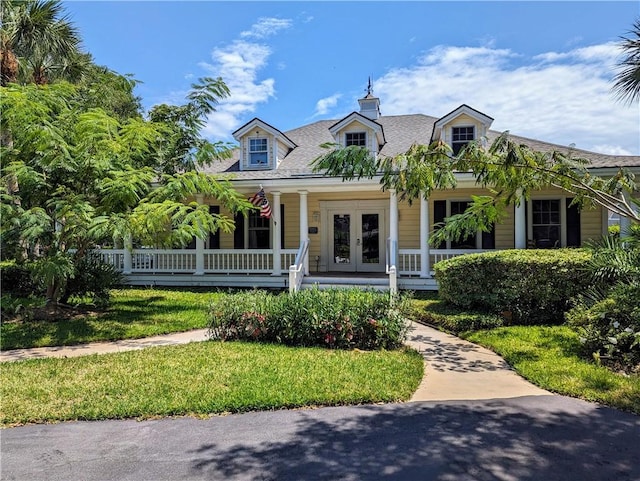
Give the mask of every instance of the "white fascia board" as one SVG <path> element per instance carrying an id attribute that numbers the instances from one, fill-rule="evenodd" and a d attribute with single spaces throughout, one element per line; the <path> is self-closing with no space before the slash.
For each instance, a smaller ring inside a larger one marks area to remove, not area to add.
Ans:
<path id="1" fill-rule="evenodd" d="M 437 127 L 442 127 L 461 115 L 465 114 L 477 120 L 488 127 L 493 123 L 493 118 L 479 112 L 466 105 L 462 105 L 450 113 L 443 117 L 437 120 L 434 125 Z"/>
<path id="2" fill-rule="evenodd" d="M 267 193 L 271 191 L 278 191 L 282 193 L 296 193 L 303 189 L 309 192 L 362 192 L 382 189 L 380 182 L 381 177 L 377 176 L 371 179 L 363 179 L 343 182 L 339 177 L 313 176 L 315 177 L 300 177 L 284 179 L 269 179 L 261 180 L 253 179 L 231 180 L 235 188 L 241 191 L 251 192 L 262 186 Z M 457 188 L 477 188 L 478 186 L 472 173 L 457 173 L 456 176 L 458 183 Z"/>
<path id="3" fill-rule="evenodd" d="M 255 118 L 233 133 L 233 136 L 236 141 L 240 141 L 241 138 L 257 127 L 268 132 L 281 143 L 292 149 L 298 146 L 294 143 L 280 131 L 274 127 L 259 119 Z"/>
<path id="4" fill-rule="evenodd" d="M 434 123 L 433 134 L 433 140 L 440 139 L 441 137 L 441 132 L 443 127 L 454 120 L 461 115 L 465 114 L 473 118 L 485 126 L 486 130 L 489 129 L 494 119 L 464 104 L 438 120 Z"/>
<path id="5" fill-rule="evenodd" d="M 354 112 L 330 127 L 329 131 L 332 135 L 335 138 L 338 133 L 353 122 L 358 122 L 371 129 L 375 132 L 379 145 L 383 145 L 385 141 L 382 125 L 367 117 L 356 112 Z"/>

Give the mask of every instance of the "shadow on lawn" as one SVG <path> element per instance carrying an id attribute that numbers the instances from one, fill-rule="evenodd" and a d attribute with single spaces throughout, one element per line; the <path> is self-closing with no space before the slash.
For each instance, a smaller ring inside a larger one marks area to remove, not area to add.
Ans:
<path id="1" fill-rule="evenodd" d="M 637 449 L 640 444 L 640 417 L 591 404 L 558 396 L 532 396 L 505 400 L 454 402 L 445 404 L 421 403 L 350 408 L 347 413 L 335 408 L 288 413 L 276 412 L 266 423 L 263 419 L 257 420 L 255 436 L 244 436 L 241 441 L 229 446 L 216 440 L 217 429 L 211 432 L 212 442 L 203 444 L 189 456 L 195 456 L 191 470 L 208 479 L 250 479 L 273 480 L 301 479 L 362 480 L 449 480 L 453 481 L 536 480 L 640 480 L 640 460 Z M 285 423 L 286 416 L 295 416 L 295 423 Z"/>

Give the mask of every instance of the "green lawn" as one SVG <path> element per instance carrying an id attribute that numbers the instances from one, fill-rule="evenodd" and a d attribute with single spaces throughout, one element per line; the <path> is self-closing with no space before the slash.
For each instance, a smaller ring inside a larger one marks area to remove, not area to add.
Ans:
<path id="1" fill-rule="evenodd" d="M 49 321 L 8 322 L 2 324 L 0 346 L 3 350 L 21 348 L 78 344 L 88 342 L 138 338 L 208 327 L 207 314 L 209 304 L 216 299 L 218 293 L 210 292 L 164 289 L 118 289 L 112 291 L 112 302 L 108 311 L 97 316 L 86 315 L 67 320 Z"/>
<path id="2" fill-rule="evenodd" d="M 579 357 L 580 345 L 578 334 L 565 326 L 511 326 L 482 331 L 468 332 L 461 334 L 466 340 L 483 345 L 499 354 L 524 377 L 542 388 L 561 394 L 596 402 L 640 414 L 640 375 L 625 376 Z"/>
<path id="3" fill-rule="evenodd" d="M 345 351 L 314 348 L 295 348 L 265 344 L 208 341 L 200 343 L 70 359 L 44 359 L 0 364 L 1 423 L 5 426 L 20 424 L 84 419 L 143 418 L 176 415 L 200 415 L 321 405 L 334 405 L 399 401 L 408 399 L 418 386 L 423 374 L 423 357 L 413 350 L 381 351 Z"/>

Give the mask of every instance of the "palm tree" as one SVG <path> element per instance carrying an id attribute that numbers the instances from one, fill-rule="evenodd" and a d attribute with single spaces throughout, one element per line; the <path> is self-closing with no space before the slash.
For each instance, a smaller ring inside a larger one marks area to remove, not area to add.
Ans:
<path id="1" fill-rule="evenodd" d="M 619 72 L 614 78 L 615 82 L 612 88 L 618 99 L 622 101 L 630 104 L 636 101 L 640 100 L 640 17 L 635 22 L 632 29 L 629 33 L 629 37 L 622 37 L 619 45 L 623 52 L 623 57 L 618 66 Z"/>
<path id="2" fill-rule="evenodd" d="M 70 71 L 77 75 L 78 67 L 86 63 L 86 56 L 80 50 L 80 40 L 77 29 L 63 13 L 63 8 L 60 0 L 4 0 L 2 4 L 0 14 L 0 62 L 2 70 L 1 83 L 5 85 L 10 82 L 45 84 L 57 78 L 68 78 Z"/>

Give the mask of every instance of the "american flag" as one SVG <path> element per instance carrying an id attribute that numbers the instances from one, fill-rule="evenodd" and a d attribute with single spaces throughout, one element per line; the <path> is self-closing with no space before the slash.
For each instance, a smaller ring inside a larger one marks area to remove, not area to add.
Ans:
<path id="1" fill-rule="evenodd" d="M 272 214 L 272 210 L 267 198 L 263 189 L 261 188 L 256 194 L 248 200 L 254 205 L 260 207 L 260 217 L 270 218 Z"/>

